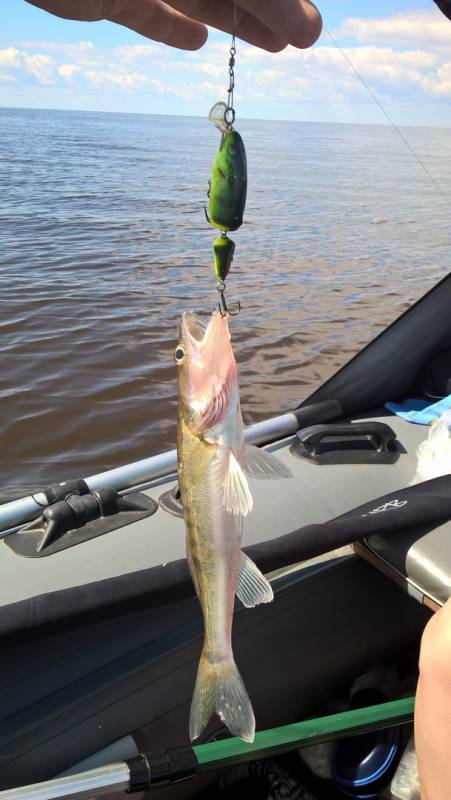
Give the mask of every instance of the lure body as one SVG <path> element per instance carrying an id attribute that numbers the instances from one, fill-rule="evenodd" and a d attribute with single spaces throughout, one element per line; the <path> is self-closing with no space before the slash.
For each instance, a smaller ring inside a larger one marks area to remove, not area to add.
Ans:
<path id="1" fill-rule="evenodd" d="M 242 225 L 247 193 L 247 167 L 245 147 L 239 132 L 231 129 L 222 133 L 221 142 L 212 166 L 209 199 L 209 218 L 212 225 L 223 231 L 235 231 Z"/>
<path id="2" fill-rule="evenodd" d="M 235 244 L 232 240 L 228 238 L 226 234 L 223 234 L 215 240 L 213 244 L 213 248 L 215 271 L 216 276 L 219 281 L 224 281 L 229 273 L 233 258 L 235 248 Z"/>

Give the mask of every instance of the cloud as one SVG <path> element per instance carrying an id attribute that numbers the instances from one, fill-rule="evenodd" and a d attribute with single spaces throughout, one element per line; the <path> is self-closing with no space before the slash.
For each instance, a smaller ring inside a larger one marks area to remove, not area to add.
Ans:
<path id="1" fill-rule="evenodd" d="M 269 68 L 270 61 L 266 52 L 250 48 L 241 53 L 246 69 L 238 78 L 241 94 L 247 98 L 255 85 L 271 87 L 270 92 L 282 98 L 312 100 L 329 98 L 335 101 L 339 92 L 349 97 L 362 96 L 366 91 L 350 64 L 362 78 L 376 92 L 397 96 L 403 91 L 437 93 L 436 82 L 444 86 L 441 71 L 443 64 L 443 56 L 427 50 L 398 50 L 393 47 L 360 46 L 339 48 L 321 44 L 308 50 L 300 50 L 290 47 L 278 54 L 276 59 L 277 69 Z"/>
<path id="2" fill-rule="evenodd" d="M 40 54 L 29 55 L 23 52 L 23 57 L 26 71 L 33 75 L 38 82 L 44 84 L 51 84 L 55 82 L 55 77 L 54 62 L 51 56 Z"/>
<path id="3" fill-rule="evenodd" d="M 21 66 L 21 53 L 17 48 L 13 47 L 2 49 L 0 51 L 0 65 L 4 67 L 10 67 L 17 68 Z"/>
<path id="4" fill-rule="evenodd" d="M 219 97 L 223 94 L 224 90 L 222 85 L 216 84 L 210 81 L 204 81 L 199 85 L 203 90 L 209 94 L 212 94 Z"/>
<path id="5" fill-rule="evenodd" d="M 299 109 L 299 102 L 336 106 L 340 103 L 372 102 L 348 61 L 376 95 L 386 102 L 406 99 L 420 107 L 451 95 L 451 24 L 438 13 L 414 11 L 408 13 L 362 19 L 347 18 L 333 35 L 340 41 L 341 51 L 323 35 L 317 45 L 307 50 L 299 50 L 290 46 L 278 54 L 271 54 L 242 42 L 238 43 L 236 75 L 240 112 L 244 116 L 249 109 L 261 108 L 261 113 L 270 116 Z M 28 41 L 0 50 L 0 69 L 3 83 L 14 79 L 25 84 L 53 84 L 55 89 L 71 87 L 71 91 L 89 89 L 93 98 L 97 92 L 100 100 L 108 95 L 120 110 L 121 98 L 140 93 L 177 96 L 180 100 L 180 112 L 199 113 L 202 102 L 208 107 L 212 100 L 225 98 L 228 81 L 227 68 L 229 41 L 212 38 L 201 50 L 189 54 L 168 48 L 158 43 L 112 46 L 98 46 L 89 41 L 72 42 Z"/>
<path id="6" fill-rule="evenodd" d="M 62 53 L 65 55 L 78 56 L 85 56 L 96 51 L 97 49 L 91 41 L 71 42 L 55 42 L 43 40 L 27 40 L 20 43 L 21 47 L 28 51 L 37 49 L 51 52 Z"/>
<path id="7" fill-rule="evenodd" d="M 438 96 L 451 95 L 451 61 L 443 64 L 437 71 L 435 78 L 424 78 L 421 82 L 422 88 Z"/>
<path id="8" fill-rule="evenodd" d="M 63 64 L 58 67 L 58 73 L 62 78 L 67 79 L 72 79 L 78 72 L 78 74 L 82 71 L 80 66 L 73 64 Z"/>
<path id="9" fill-rule="evenodd" d="M 156 45 L 124 45 L 114 48 L 113 55 L 115 57 L 120 61 L 126 63 L 132 63 L 146 59 L 153 59 L 161 56 L 161 49 Z"/>
<path id="10" fill-rule="evenodd" d="M 108 88 L 112 86 L 120 86 L 120 87 L 133 90 L 151 86 L 159 91 L 164 91 L 165 87 L 159 80 L 151 79 L 144 75 L 139 73 L 128 73 L 109 70 L 100 71 L 96 70 L 87 70 L 82 74 L 96 86 L 100 88 Z"/>
<path id="11" fill-rule="evenodd" d="M 451 23 L 437 10 L 428 12 L 413 10 L 407 13 L 391 15 L 384 17 L 364 19 L 354 18 L 346 19 L 335 33 L 335 37 L 352 37 L 359 41 L 384 45 L 391 44 L 411 47 L 451 49 Z"/>

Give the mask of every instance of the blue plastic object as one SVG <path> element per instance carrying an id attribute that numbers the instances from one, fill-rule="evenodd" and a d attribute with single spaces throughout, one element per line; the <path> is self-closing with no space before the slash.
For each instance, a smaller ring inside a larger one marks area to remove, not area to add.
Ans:
<path id="1" fill-rule="evenodd" d="M 400 740 L 400 727 L 393 727 L 341 740 L 337 747 L 333 768 L 333 779 L 335 784 L 341 791 L 346 796 L 368 800 L 378 797 L 390 778 L 399 752 Z M 378 689 L 363 689 L 353 696 L 350 709 L 387 702 L 388 698 Z"/>
<path id="2" fill-rule="evenodd" d="M 418 424 L 429 425 L 438 419 L 442 414 L 451 409 L 451 394 L 431 404 L 429 400 L 411 398 L 407 399 L 400 403 L 386 402 L 385 407 L 393 413 L 407 421 Z"/>

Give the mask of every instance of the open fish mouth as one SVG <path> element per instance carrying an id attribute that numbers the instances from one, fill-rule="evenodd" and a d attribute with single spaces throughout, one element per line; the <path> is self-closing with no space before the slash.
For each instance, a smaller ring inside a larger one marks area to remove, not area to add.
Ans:
<path id="1" fill-rule="evenodd" d="M 227 320 L 222 317 L 219 310 L 215 310 L 207 319 L 199 317 L 195 312 L 185 312 L 182 314 L 181 335 L 189 346 L 198 351 L 207 347 L 207 343 L 214 340 L 219 346 L 222 340 L 222 336 L 226 331 L 228 340 L 229 338 Z"/>
<path id="2" fill-rule="evenodd" d="M 187 338 L 195 343 L 200 344 L 203 340 L 209 323 L 203 320 L 194 312 L 184 312 L 182 315 L 182 329 Z"/>

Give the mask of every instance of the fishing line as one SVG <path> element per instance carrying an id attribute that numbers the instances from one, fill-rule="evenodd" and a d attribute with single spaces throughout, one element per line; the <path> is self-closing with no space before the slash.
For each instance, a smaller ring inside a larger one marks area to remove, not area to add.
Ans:
<path id="1" fill-rule="evenodd" d="M 340 52 L 345 60 L 353 71 L 370 96 L 384 115 L 417 162 L 429 178 L 431 182 L 447 204 L 451 206 L 451 202 L 446 194 L 437 182 L 423 161 L 418 155 L 400 129 L 393 120 L 371 88 L 360 74 L 350 59 L 335 38 L 325 26 L 323 26 L 324 30 L 332 42 Z"/>

